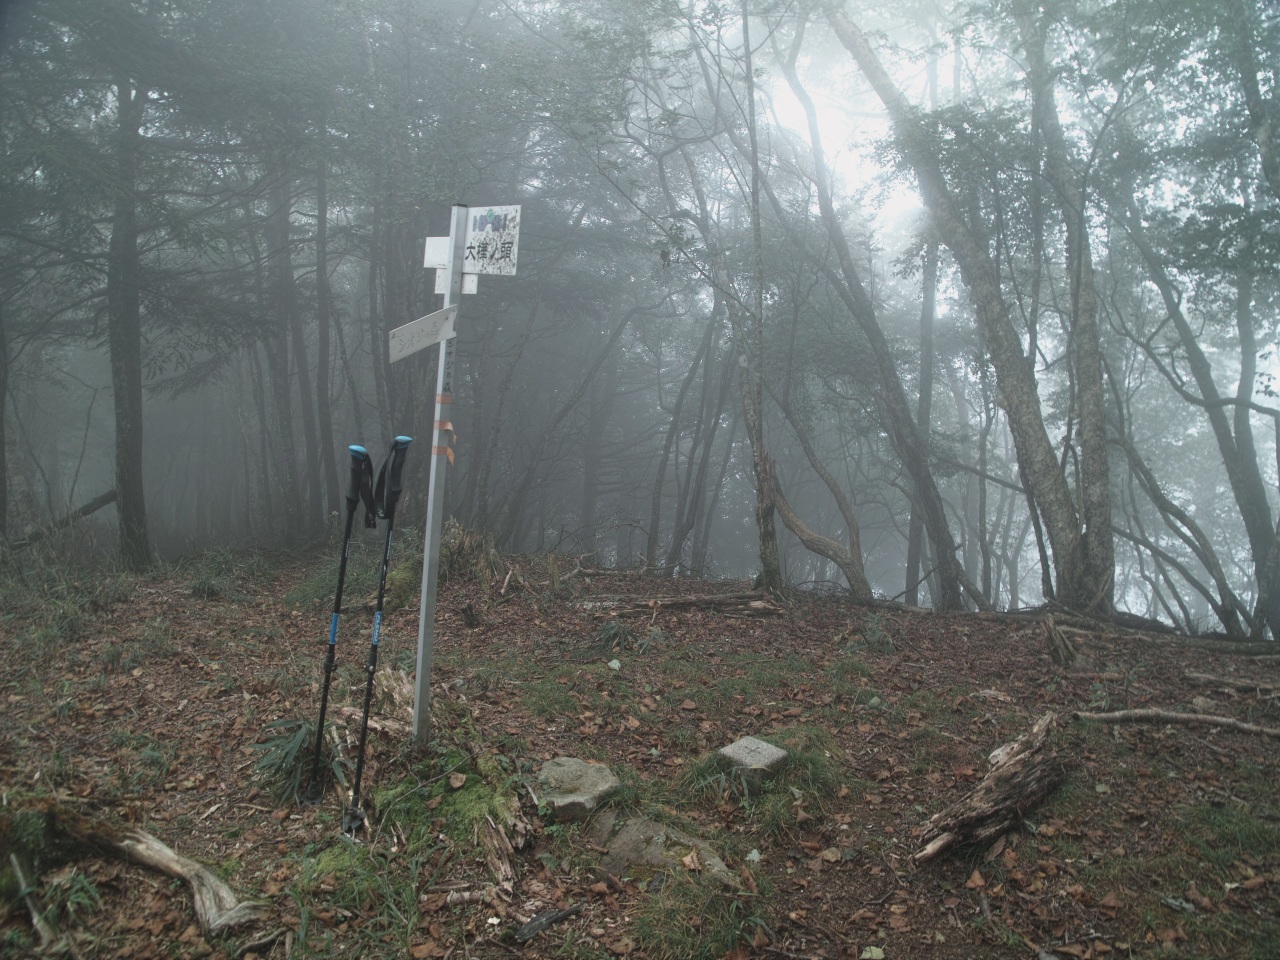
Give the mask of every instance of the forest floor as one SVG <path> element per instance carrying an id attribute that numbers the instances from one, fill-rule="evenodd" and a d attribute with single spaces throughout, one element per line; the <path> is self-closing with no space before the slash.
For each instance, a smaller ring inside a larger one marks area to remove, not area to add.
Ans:
<path id="1" fill-rule="evenodd" d="M 1100 723 L 1073 719 L 1073 711 L 1160 708 L 1224 716 L 1280 728 L 1280 659 L 1100 627 L 1070 633 L 1081 653 L 1069 669 L 1051 662 L 1042 621 L 1031 616 L 933 615 L 802 592 L 775 611 L 709 602 L 651 604 L 655 598 L 743 593 L 746 584 L 659 580 L 626 573 L 567 574 L 573 561 L 501 557 L 480 552 L 453 566 L 438 599 L 431 743 L 414 748 L 397 726 L 410 707 L 382 680 L 364 775 L 369 829 L 358 844 L 341 835 L 341 798 L 335 786 L 319 805 L 299 806 L 288 786 L 290 746 L 307 742 L 316 715 L 335 564 L 215 553 L 149 577 L 94 584 L 95 604 L 65 611 L 72 585 L 37 606 L 10 605 L 0 617 L 0 692 L 8 717 L 0 744 L 4 812 L 43 797 L 98 822 L 143 830 L 215 871 L 239 896 L 267 904 L 258 924 L 218 937 L 201 933 L 187 886 L 136 864 L 93 854 L 38 865 L 28 901 L 10 900 L 0 931 L 0 955 L 29 956 L 36 941 L 29 909 L 45 910 L 67 955 L 84 958 L 503 957 L 634 958 L 1269 958 L 1280 957 L 1280 739 L 1196 723 Z M 601 839 L 581 825 L 548 823 L 536 800 L 538 766 L 561 754 L 607 763 L 623 782 L 609 806 L 623 816 L 647 815 L 707 840 L 741 882 L 737 889 L 714 881 L 694 856 L 666 875 L 600 876 Z M 925 822 L 983 780 L 990 751 L 1024 734 L 1047 710 L 1059 717 L 1049 742 L 1069 768 L 1065 783 L 995 844 L 956 847 L 921 865 L 913 861 Z M 349 745 L 362 695 L 376 547 L 354 550 L 329 716 Z M 706 757 L 746 734 L 790 749 L 793 763 L 759 795 L 748 796 Z M 380 678 L 413 666 L 417 629 L 414 563 L 400 564 L 382 637 Z M 515 934 L 534 915 L 580 907 L 523 942 Z"/>

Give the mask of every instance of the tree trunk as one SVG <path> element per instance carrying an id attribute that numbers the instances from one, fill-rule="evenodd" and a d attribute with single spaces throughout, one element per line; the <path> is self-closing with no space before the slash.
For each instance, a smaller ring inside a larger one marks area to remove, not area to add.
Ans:
<path id="1" fill-rule="evenodd" d="M 756 122 L 755 85 L 747 0 L 742 0 L 741 7 L 750 170 L 749 200 L 752 231 L 753 307 L 748 326 L 740 340 L 743 368 L 739 381 L 743 402 L 748 436 L 753 454 L 753 468 L 756 485 L 756 518 L 760 539 L 760 588 L 771 594 L 780 594 L 784 588 L 774 517 L 773 493 L 776 487 L 772 462 L 765 445 L 763 416 L 764 338 L 764 287 L 765 279 L 760 202 L 761 180 Z"/>
<path id="2" fill-rule="evenodd" d="M 931 238 L 927 243 L 923 262 L 922 303 L 920 322 L 920 356 L 916 420 L 917 428 L 927 450 L 931 433 L 931 412 L 934 377 L 934 347 L 933 332 L 935 315 L 938 266 L 938 242 Z M 913 498 L 909 522 L 906 562 L 906 604 L 919 607 L 919 588 L 922 580 L 920 573 L 923 532 L 923 513 Z"/>
<path id="3" fill-rule="evenodd" d="M 259 426 L 259 454 L 257 458 L 262 492 L 263 521 L 258 533 L 270 535 L 277 530 L 277 516 L 275 488 L 271 478 L 272 451 L 271 432 L 271 423 L 266 401 L 266 387 L 257 345 L 251 345 L 248 349 L 251 368 L 252 393 Z"/>
<path id="4" fill-rule="evenodd" d="M 620 377 L 614 375 L 608 377 L 593 400 L 583 440 L 583 476 L 581 505 L 580 532 L 581 550 L 594 555 L 599 550 L 598 504 L 603 444 L 607 429 L 615 408 Z"/>
<path id="5" fill-rule="evenodd" d="M 1149 277 L 1158 290 L 1187 358 L 1187 367 L 1201 395 L 1197 398 L 1184 389 L 1179 390 L 1183 398 L 1203 408 L 1213 431 L 1228 479 L 1249 540 L 1260 603 L 1259 611 L 1273 637 L 1280 637 L 1280 561 L 1275 555 L 1277 533 L 1273 526 L 1265 485 L 1255 457 L 1245 456 L 1237 441 L 1215 381 L 1211 364 L 1181 306 L 1181 293 L 1165 269 L 1164 263 L 1148 239 L 1133 197 L 1129 194 L 1119 199 L 1117 206 L 1126 218 L 1126 230 L 1145 263 Z M 1237 309 L 1237 323 L 1243 319 Z"/>
<path id="6" fill-rule="evenodd" d="M 368 291 L 368 323 L 371 346 L 370 350 L 377 408 L 375 420 L 378 425 L 388 422 L 391 414 L 389 379 L 389 358 L 376 347 L 385 340 L 387 327 L 380 316 L 380 303 L 385 307 L 385 301 L 379 298 L 379 284 L 382 273 L 381 255 L 386 246 L 384 239 L 385 230 L 380 219 L 388 201 L 382 200 L 371 211 L 370 245 L 367 277 Z M 377 174 L 375 184 L 381 184 L 381 177 Z"/>
<path id="7" fill-rule="evenodd" d="M 690 567 L 693 576 L 705 576 L 708 570 L 709 546 L 720 498 L 733 454 L 739 420 L 735 417 L 731 422 L 726 440 L 725 449 L 710 501 L 705 510 L 701 511 L 694 532 L 694 542 Z M 733 376 L 733 370 L 725 370 L 725 377 Z"/>
<path id="8" fill-rule="evenodd" d="M 1086 588 L 1096 590 L 1096 599 L 1090 599 L 1088 608 L 1109 615 L 1114 609 L 1114 551 L 1103 366 L 1097 317 L 1098 305 L 1088 226 L 1083 176 L 1071 169 L 1069 148 L 1058 115 L 1051 76 L 1045 58 L 1044 20 L 1037 23 L 1025 14 L 1016 17 L 1028 59 L 1029 76 L 1037 122 L 1044 139 L 1046 177 L 1055 189 L 1067 234 L 1067 262 L 1071 295 L 1071 336 L 1070 353 L 1078 392 L 1080 443 L 1080 504 Z"/>
<path id="9" fill-rule="evenodd" d="M 795 68 L 800 36 L 782 67 L 790 85 L 806 112 L 821 215 L 840 267 L 837 292 L 867 339 L 876 366 L 886 430 L 895 451 L 912 480 L 916 500 L 937 556 L 939 593 L 934 602 L 939 610 L 954 610 L 963 608 L 960 571 L 956 555 L 956 545 L 947 522 L 944 504 L 929 467 L 927 448 L 912 412 L 887 340 L 877 318 L 873 299 L 863 283 L 835 210 L 815 109 L 806 89 L 800 84 Z"/>
<path id="10" fill-rule="evenodd" d="M 1086 610 L 1097 602 L 1102 584 L 1095 583 L 1085 562 L 1083 538 L 1071 492 L 1046 431 L 1034 377 L 1002 292 L 999 269 L 981 240 L 972 232 L 951 190 L 917 112 L 887 74 L 865 36 L 841 10 L 829 10 L 827 19 L 888 110 L 898 145 L 915 172 L 923 198 L 941 238 L 953 254 L 971 296 L 997 378 L 1000 405 L 1005 411 L 1028 489 L 1039 507 L 1052 550 L 1057 582 L 1057 600 L 1068 608 Z"/>
<path id="11" fill-rule="evenodd" d="M 1257 18 L 1253 15 L 1260 5 L 1250 4 L 1248 10 L 1242 0 L 1227 0 L 1223 7 L 1226 22 L 1224 32 L 1233 37 L 1232 55 L 1241 78 L 1241 85 L 1250 122 L 1264 176 L 1275 197 L 1280 200 L 1280 151 L 1276 140 L 1280 134 L 1280 102 L 1276 99 L 1274 83 L 1270 86 L 1270 96 L 1263 96 L 1252 30 Z M 1275 13 L 1273 8 L 1269 15 L 1274 19 Z"/>
<path id="12" fill-rule="evenodd" d="M 317 222 L 315 241 L 317 314 L 317 355 L 316 408 L 319 432 L 319 451 L 327 511 L 340 511 L 340 489 L 336 463 L 330 379 L 331 357 L 330 337 L 332 324 L 331 309 L 331 294 L 328 273 L 327 231 L 328 221 L 327 172 L 328 159 L 324 144 L 326 117 L 322 111 L 320 155 L 317 161 L 316 186 Z"/>
<path id="13" fill-rule="evenodd" d="M 108 258 L 107 289 L 108 335 L 114 401 L 117 504 L 121 558 L 128 569 L 139 571 L 152 565 L 152 552 L 148 533 L 143 476 L 143 412 L 141 310 L 141 271 L 136 187 L 146 91 L 123 79 L 115 82 L 117 110 L 115 193 Z"/>
<path id="14" fill-rule="evenodd" d="M 568 415 L 578 404 L 594 382 L 602 366 L 612 353 L 619 339 L 633 317 L 646 308 L 634 307 L 624 316 L 610 334 L 609 338 L 575 390 L 556 411 L 545 426 L 537 442 L 531 447 L 536 453 L 522 474 L 506 507 L 504 521 L 496 541 L 515 547 L 520 542 L 516 537 L 518 529 L 529 518 L 525 515 L 525 505 L 534 480 L 543 461 L 536 455 L 537 451 L 546 451 L 550 440 Z"/>
<path id="15" fill-rule="evenodd" d="M 721 374 L 714 407 L 710 406 L 709 390 L 704 390 L 704 402 L 690 452 L 685 493 L 676 517 L 666 567 L 673 570 L 681 561 L 689 535 L 695 530 L 706 499 L 707 477 L 713 452 L 713 446 L 727 402 L 731 379 L 730 371 L 726 368 Z M 706 381 L 710 381 L 715 365 L 712 357 L 708 354 Z M 723 365 L 727 368 L 730 359 L 726 355 Z"/>
<path id="16" fill-rule="evenodd" d="M 293 490 L 293 497 L 305 497 L 301 517 L 303 534 L 309 536 L 324 528 L 316 415 L 304 334 L 297 299 L 297 287 L 292 258 L 291 233 L 292 202 L 288 182 L 282 181 L 273 192 L 273 260 L 275 267 L 275 307 L 282 334 L 291 340 L 293 372 L 297 379 L 303 426 L 304 456 L 306 475 L 302 484 Z M 285 370 L 287 390 L 287 365 Z"/>
<path id="17" fill-rule="evenodd" d="M 667 469 L 673 449 L 678 447 L 683 407 L 689 391 L 708 354 L 715 331 L 718 327 L 715 311 L 720 299 L 718 294 L 704 336 L 676 395 L 670 420 L 659 459 L 651 499 L 651 505 L 645 557 L 646 566 L 652 570 L 657 567 L 659 553 L 662 499 Z"/>
<path id="18" fill-rule="evenodd" d="M 0 540 L 7 540 L 8 522 L 8 469 L 6 423 L 7 402 L 10 370 L 10 362 L 3 304 L 0 304 Z"/>
<path id="19" fill-rule="evenodd" d="M 541 301 L 540 295 L 533 303 L 511 360 L 499 383 L 487 439 L 482 449 L 477 470 L 474 518 L 473 523 L 478 531 L 489 531 L 492 522 L 490 484 L 502 431 L 506 424 L 506 402 L 518 367 L 535 328 L 535 321 L 540 311 Z"/>

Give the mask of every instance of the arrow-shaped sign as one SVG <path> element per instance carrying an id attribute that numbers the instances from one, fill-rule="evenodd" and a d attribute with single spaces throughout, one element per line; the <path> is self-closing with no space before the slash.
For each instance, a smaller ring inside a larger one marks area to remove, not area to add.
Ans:
<path id="1" fill-rule="evenodd" d="M 455 320 L 458 309 L 458 305 L 452 305 L 393 330 L 389 333 L 389 361 L 395 362 L 436 343 L 450 339 L 455 335 Z"/>

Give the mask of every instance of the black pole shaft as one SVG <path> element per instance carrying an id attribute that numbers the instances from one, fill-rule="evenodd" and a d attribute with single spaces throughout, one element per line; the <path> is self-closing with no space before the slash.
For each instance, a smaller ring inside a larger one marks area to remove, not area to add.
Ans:
<path id="1" fill-rule="evenodd" d="M 374 617 L 373 633 L 366 665 L 366 684 L 360 732 L 357 750 L 357 763 L 354 776 L 347 833 L 359 828 L 364 824 L 361 806 L 361 785 L 364 763 L 368 724 L 376 670 L 386 582 L 388 573 L 389 559 L 393 536 L 393 517 L 388 517 Z"/>
<path id="2" fill-rule="evenodd" d="M 361 790 L 368 726 L 378 655 L 385 592 L 393 534 L 395 507 L 400 493 L 404 458 L 411 438 L 399 435 L 394 441 L 378 478 L 374 499 L 378 516 L 387 520 L 387 525 L 378 586 L 372 636 L 366 669 L 366 686 L 350 806 L 344 818 L 343 829 L 346 834 L 353 834 L 364 828 L 364 813 L 361 802 Z"/>
<path id="3" fill-rule="evenodd" d="M 323 743 L 323 734 L 335 657 L 336 641 L 341 612 L 341 607 L 354 518 L 356 510 L 356 502 L 349 500 L 345 524 L 342 554 L 340 560 L 325 661 L 320 707 L 315 739 L 311 777 L 311 788 L 313 793 L 319 793 L 320 760 Z"/>

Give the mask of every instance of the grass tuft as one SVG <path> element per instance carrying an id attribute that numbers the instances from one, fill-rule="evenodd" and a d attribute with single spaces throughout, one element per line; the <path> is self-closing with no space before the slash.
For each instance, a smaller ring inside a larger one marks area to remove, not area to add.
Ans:
<path id="1" fill-rule="evenodd" d="M 636 940 L 646 955 L 654 960 L 719 960 L 738 947 L 752 944 L 758 931 L 767 934 L 763 896 L 731 890 L 711 877 L 689 872 L 663 874 L 650 883 L 650 894 L 640 906 L 636 920 Z"/>

